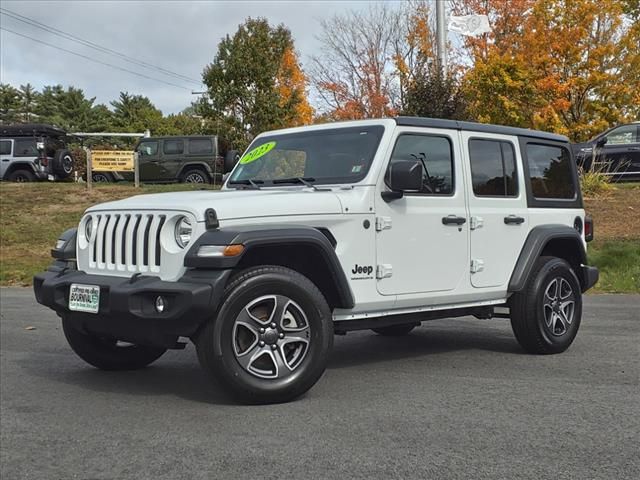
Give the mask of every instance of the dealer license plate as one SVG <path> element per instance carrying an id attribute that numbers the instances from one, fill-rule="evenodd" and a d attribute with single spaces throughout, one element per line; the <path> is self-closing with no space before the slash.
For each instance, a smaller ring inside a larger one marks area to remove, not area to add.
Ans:
<path id="1" fill-rule="evenodd" d="M 92 285 L 73 284 L 70 286 L 69 301 L 69 310 L 92 313 L 97 313 L 99 309 L 100 291 L 100 287 Z"/>

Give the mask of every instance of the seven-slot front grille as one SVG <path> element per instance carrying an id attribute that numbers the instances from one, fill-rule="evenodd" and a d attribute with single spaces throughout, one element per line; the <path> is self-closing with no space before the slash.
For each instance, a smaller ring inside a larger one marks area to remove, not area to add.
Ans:
<path id="1" fill-rule="evenodd" d="M 166 220 L 166 215 L 156 215 L 148 213 L 108 213 L 106 214 L 92 214 L 95 232 L 89 246 L 90 268 L 134 272 L 160 272 L 161 254 L 160 232 Z"/>

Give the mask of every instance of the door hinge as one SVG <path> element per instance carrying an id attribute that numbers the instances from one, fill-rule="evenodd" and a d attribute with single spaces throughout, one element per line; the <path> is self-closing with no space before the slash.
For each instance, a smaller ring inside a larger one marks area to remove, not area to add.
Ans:
<path id="1" fill-rule="evenodd" d="M 482 217 L 472 216 L 470 219 L 470 228 L 471 230 L 475 230 L 481 228 L 483 225 L 484 221 Z"/>
<path id="2" fill-rule="evenodd" d="M 379 279 L 388 278 L 392 276 L 393 270 L 393 269 L 391 264 L 380 264 L 382 265 L 377 265 L 376 272 L 376 278 Z"/>
<path id="3" fill-rule="evenodd" d="M 388 229 L 391 229 L 392 225 L 392 221 L 391 217 L 376 217 L 375 223 L 376 231 L 380 231 Z"/>
<path id="4" fill-rule="evenodd" d="M 472 259 L 470 269 L 471 273 L 475 273 L 482 272 L 484 269 L 484 261 L 480 259 Z"/>

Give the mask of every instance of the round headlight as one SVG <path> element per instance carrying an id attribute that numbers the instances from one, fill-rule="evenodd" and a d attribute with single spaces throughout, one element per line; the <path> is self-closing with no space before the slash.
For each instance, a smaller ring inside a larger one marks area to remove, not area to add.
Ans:
<path id="1" fill-rule="evenodd" d="M 185 248 L 190 241 L 192 233 L 192 227 L 191 222 L 188 218 L 183 216 L 176 222 L 175 231 L 175 238 L 176 242 L 181 248 Z"/>
<path id="2" fill-rule="evenodd" d="M 90 217 L 86 220 L 84 228 L 85 239 L 86 238 L 88 242 L 91 238 L 92 233 L 93 229 L 93 219 L 94 218 Z"/>

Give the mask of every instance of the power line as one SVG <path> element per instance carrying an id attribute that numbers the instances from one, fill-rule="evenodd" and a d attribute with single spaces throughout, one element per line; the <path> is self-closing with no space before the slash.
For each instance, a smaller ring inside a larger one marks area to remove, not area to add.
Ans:
<path id="1" fill-rule="evenodd" d="M 122 53 L 100 45 L 47 25 L 30 18 L 0 7 L 0 12 L 4 15 L 26 24 L 46 31 L 53 34 L 94 49 L 104 53 L 116 56 L 130 63 L 150 69 L 155 70 L 166 75 L 174 77 L 178 79 L 200 85 L 203 83 L 198 80 L 189 77 L 143 61 Z"/>
<path id="2" fill-rule="evenodd" d="M 8 32 L 13 34 L 56 49 L 72 54 L 90 61 L 138 76 L 189 91 L 191 90 L 186 87 L 153 77 L 105 62 L 100 61 L 74 51 L 69 50 L 58 46 L 29 36 L 0 26 L 0 30 Z"/>

